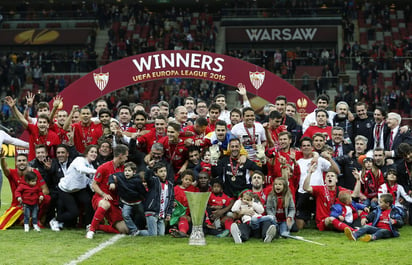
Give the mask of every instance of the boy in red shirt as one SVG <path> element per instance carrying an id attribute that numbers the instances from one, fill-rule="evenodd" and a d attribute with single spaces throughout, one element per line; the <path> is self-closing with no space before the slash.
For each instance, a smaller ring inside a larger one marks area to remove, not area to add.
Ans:
<path id="1" fill-rule="evenodd" d="M 44 200 L 44 195 L 41 189 L 37 184 L 37 177 L 36 173 L 30 171 L 25 174 L 24 178 L 25 182 L 21 182 L 15 192 L 15 196 L 19 203 L 23 205 L 24 215 L 24 231 L 29 233 L 29 226 L 30 216 L 32 217 L 32 221 L 34 230 L 38 232 L 41 231 L 37 223 L 37 217 L 39 209 L 39 204 Z"/>
<path id="2" fill-rule="evenodd" d="M 401 234 L 396 229 L 402 227 L 403 223 L 403 217 L 402 212 L 400 209 L 393 205 L 393 196 L 387 193 L 380 196 L 379 202 L 379 206 L 371 213 L 366 217 L 363 218 L 361 222 L 364 226 L 358 230 L 353 233 L 349 228 L 345 228 L 344 232 L 348 239 L 355 241 L 359 238 L 361 241 L 368 242 L 372 240 L 376 240 L 384 238 L 397 237 Z M 364 225 L 368 222 L 372 223 L 369 225 Z M 363 237 L 361 236 L 366 235 Z"/>
<path id="3" fill-rule="evenodd" d="M 190 211 L 188 201 L 186 196 L 185 191 L 192 192 L 198 192 L 198 188 L 193 186 L 192 184 L 194 181 L 194 174 L 192 170 L 185 170 L 181 175 L 181 184 L 174 187 L 175 200 L 187 208 L 185 214 L 179 217 L 178 222 L 178 229 L 173 228 L 169 230 L 170 234 L 174 237 L 180 238 L 183 237 L 188 237 L 189 225 L 190 219 L 191 221 L 190 215 Z"/>
<path id="4" fill-rule="evenodd" d="M 234 202 L 233 198 L 228 197 L 227 195 L 223 193 L 223 183 L 220 179 L 216 178 L 211 180 L 211 186 L 212 188 L 207 207 L 207 216 L 206 223 L 207 227 L 211 230 L 219 230 L 223 223 L 225 230 L 218 234 L 217 233 L 217 237 L 226 237 L 230 232 L 230 227 L 233 222 L 233 218 L 226 215 L 227 211 L 228 213 L 232 207 Z M 212 232 L 211 234 L 216 234 Z"/>
<path id="5" fill-rule="evenodd" d="M 369 213 L 369 209 L 366 205 L 356 202 L 352 200 L 351 193 L 344 190 L 339 192 L 338 197 L 335 204 L 331 208 L 331 216 L 335 218 L 332 222 L 334 228 L 339 231 L 344 231 L 345 228 L 349 228 L 350 230 L 355 231 L 355 227 L 360 226 L 361 219 L 361 215 L 365 215 Z"/>

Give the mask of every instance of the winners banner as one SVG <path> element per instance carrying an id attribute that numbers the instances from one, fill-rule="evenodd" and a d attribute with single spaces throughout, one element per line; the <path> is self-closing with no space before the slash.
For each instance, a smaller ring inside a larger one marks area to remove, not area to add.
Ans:
<path id="1" fill-rule="evenodd" d="M 101 67 L 89 73 L 67 87 L 60 94 L 64 100 L 64 108 L 69 112 L 72 105 L 84 106 L 97 99 L 107 94 L 128 86 L 140 83 L 169 78 L 190 78 L 202 79 L 222 83 L 234 87 L 241 83 L 246 86 L 247 91 L 272 103 L 278 95 L 285 95 L 288 101 L 297 103 L 300 112 L 312 112 L 316 107 L 309 98 L 295 87 L 273 73 L 256 65 L 229 56 L 213 53 L 188 50 L 168 50 L 165 51 L 141 54 L 124 58 Z"/>

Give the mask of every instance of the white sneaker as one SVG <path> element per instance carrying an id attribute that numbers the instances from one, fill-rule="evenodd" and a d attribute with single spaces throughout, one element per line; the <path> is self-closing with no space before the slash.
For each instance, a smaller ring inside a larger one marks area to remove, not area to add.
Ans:
<path id="1" fill-rule="evenodd" d="M 40 227 L 36 224 L 34 224 L 33 227 L 35 231 L 40 232 L 41 232 L 41 231 Z"/>
<path id="2" fill-rule="evenodd" d="M 264 241 L 265 243 L 269 243 L 272 242 L 273 239 L 276 235 L 277 230 L 275 225 L 270 225 L 266 233 L 266 235 Z"/>
<path id="3" fill-rule="evenodd" d="M 88 231 L 86 234 L 86 238 L 89 239 L 93 239 L 94 237 L 95 232 L 93 231 Z"/>
<path id="4" fill-rule="evenodd" d="M 59 225 L 57 220 L 54 218 L 51 220 L 50 220 L 49 224 L 52 231 L 60 231 Z"/>
<path id="5" fill-rule="evenodd" d="M 138 236 L 140 234 L 140 230 L 136 230 L 135 232 L 131 233 L 130 232 L 130 236 Z"/>
<path id="6" fill-rule="evenodd" d="M 30 229 L 29 224 L 24 224 L 24 232 L 29 232 Z"/>
<path id="7" fill-rule="evenodd" d="M 236 244 L 240 244 L 242 243 L 241 234 L 240 230 L 237 224 L 235 223 L 234 222 L 231 226 L 230 231 L 234 240 Z"/>

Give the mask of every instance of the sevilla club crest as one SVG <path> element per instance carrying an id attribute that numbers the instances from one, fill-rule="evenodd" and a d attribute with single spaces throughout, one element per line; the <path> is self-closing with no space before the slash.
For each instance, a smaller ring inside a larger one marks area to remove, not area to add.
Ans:
<path id="1" fill-rule="evenodd" d="M 93 73 L 94 81 L 97 87 L 102 91 L 104 90 L 108 83 L 109 79 L 109 74 L 108 72 L 106 73 Z"/>
<path id="2" fill-rule="evenodd" d="M 260 88 L 264 81 L 265 77 L 265 72 L 261 72 L 255 71 L 257 72 L 250 72 L 249 70 L 249 75 L 251 83 L 252 83 L 253 87 L 258 90 Z"/>

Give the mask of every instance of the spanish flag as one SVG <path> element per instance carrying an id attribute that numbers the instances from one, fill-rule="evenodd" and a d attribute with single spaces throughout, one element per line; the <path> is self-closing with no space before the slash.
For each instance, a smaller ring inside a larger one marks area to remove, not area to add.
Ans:
<path id="1" fill-rule="evenodd" d="M 23 211 L 21 206 L 11 206 L 0 218 L 0 230 L 5 230 L 14 224 L 19 218 L 22 215 Z"/>

